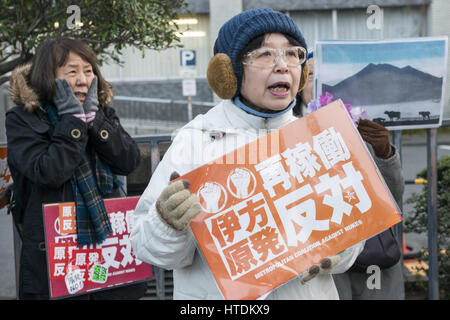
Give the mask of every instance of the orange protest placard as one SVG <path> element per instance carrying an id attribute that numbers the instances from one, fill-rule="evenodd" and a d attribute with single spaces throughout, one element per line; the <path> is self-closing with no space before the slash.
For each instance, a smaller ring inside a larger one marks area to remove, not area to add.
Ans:
<path id="1" fill-rule="evenodd" d="M 382 231 L 401 221 L 399 210 L 341 101 L 336 101 L 319 110 L 215 160 L 181 177 L 191 182 L 190 190 L 199 196 L 203 210 L 189 225 L 225 299 L 256 299 L 299 275 L 314 264 Z"/>

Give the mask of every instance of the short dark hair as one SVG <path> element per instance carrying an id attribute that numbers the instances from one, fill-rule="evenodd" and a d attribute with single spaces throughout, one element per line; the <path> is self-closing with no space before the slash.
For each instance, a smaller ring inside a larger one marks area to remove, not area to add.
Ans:
<path id="1" fill-rule="evenodd" d="M 36 92 L 41 100 L 48 101 L 52 101 L 55 91 L 55 81 L 57 68 L 64 66 L 68 59 L 70 51 L 78 55 L 92 66 L 94 74 L 98 77 L 99 104 L 105 106 L 110 103 L 111 97 L 106 92 L 111 92 L 111 85 L 105 81 L 100 71 L 95 53 L 83 42 L 79 40 L 65 37 L 54 39 L 48 39 L 42 42 L 37 49 L 32 61 L 32 65 L 28 80 L 29 84 Z"/>

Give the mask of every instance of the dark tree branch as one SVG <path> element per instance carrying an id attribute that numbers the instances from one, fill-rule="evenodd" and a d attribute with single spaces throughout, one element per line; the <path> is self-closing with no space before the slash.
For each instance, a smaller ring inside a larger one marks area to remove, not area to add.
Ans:
<path id="1" fill-rule="evenodd" d="M 28 54 L 24 54 L 26 55 L 22 55 L 17 58 L 14 59 L 0 64 L 0 75 L 2 75 L 13 70 L 15 67 L 26 62 L 26 61 L 30 60 L 32 56 Z"/>

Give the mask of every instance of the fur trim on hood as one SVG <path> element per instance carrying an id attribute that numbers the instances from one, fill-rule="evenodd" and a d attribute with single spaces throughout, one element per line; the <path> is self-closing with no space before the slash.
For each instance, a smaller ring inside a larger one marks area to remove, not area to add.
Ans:
<path id="1" fill-rule="evenodd" d="M 27 77 L 30 72 L 31 68 L 31 62 L 30 62 L 23 65 L 19 66 L 14 69 L 10 78 L 10 95 L 14 103 L 25 106 L 24 107 L 27 111 L 31 112 L 40 105 L 39 98 L 35 91 L 29 86 L 27 81 Z"/>
<path id="2" fill-rule="evenodd" d="M 39 95 L 28 85 L 27 78 L 31 70 L 32 63 L 30 62 L 19 66 L 14 69 L 10 78 L 10 95 L 14 103 L 24 106 L 25 110 L 31 112 L 40 106 Z M 100 105 L 104 107 L 109 105 L 113 99 L 113 92 L 111 88 L 107 88 L 106 90 L 99 92 L 99 99 Z"/>

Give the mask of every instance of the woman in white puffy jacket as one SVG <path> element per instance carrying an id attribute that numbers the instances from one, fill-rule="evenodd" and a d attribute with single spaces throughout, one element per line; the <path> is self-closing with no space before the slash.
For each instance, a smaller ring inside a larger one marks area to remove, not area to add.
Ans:
<path id="1" fill-rule="evenodd" d="M 168 270 L 173 270 L 174 284 L 174 299 L 223 299 L 209 267 L 203 258 L 188 227 L 189 221 L 201 211 L 198 197 L 187 190 L 189 182 L 180 180 L 169 184 L 170 180 L 187 173 L 275 129 L 280 128 L 296 119 L 292 112 L 296 95 L 304 85 L 308 74 L 305 62 L 307 47 L 301 32 L 291 18 L 272 9 L 258 8 L 240 13 L 223 25 L 219 32 L 214 48 L 215 56 L 211 59 L 207 72 L 209 84 L 216 94 L 224 100 L 205 114 L 198 116 L 180 130 L 154 173 L 135 210 L 136 222 L 131 235 L 131 241 L 134 254 L 141 260 Z M 318 272 L 320 266 L 314 266 L 303 280 L 295 278 L 270 293 L 266 299 L 339 299 L 338 294 L 330 273 Z M 331 273 L 344 273 L 353 263 L 363 247 L 364 241 L 341 252 L 338 259 L 331 259 Z"/>

